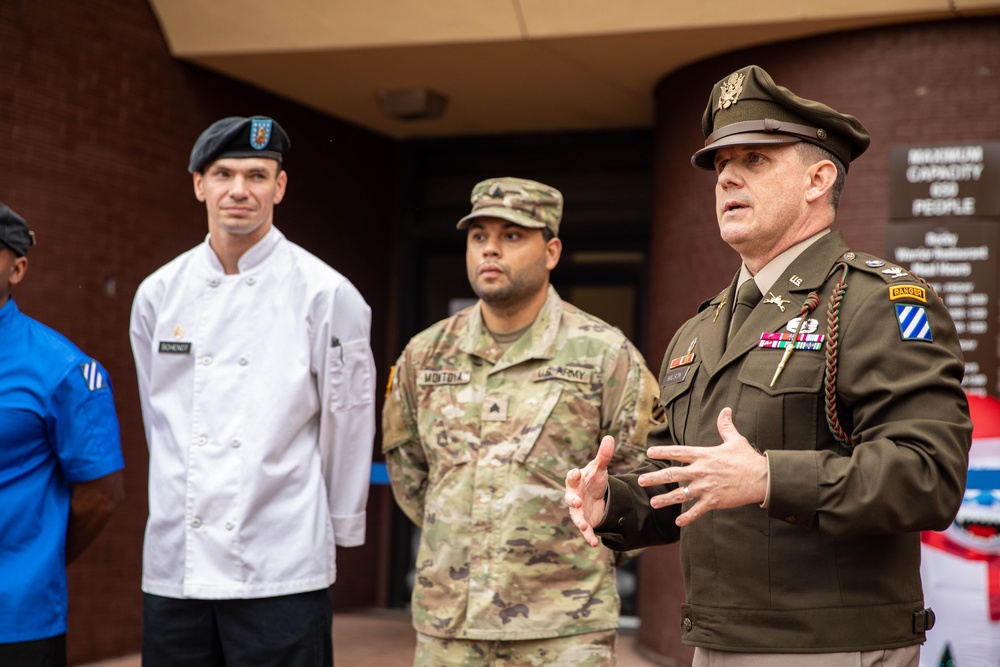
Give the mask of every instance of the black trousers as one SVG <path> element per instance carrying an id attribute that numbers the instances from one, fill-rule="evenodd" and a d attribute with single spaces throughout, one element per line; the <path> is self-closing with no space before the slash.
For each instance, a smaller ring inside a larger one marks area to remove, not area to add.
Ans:
<path id="1" fill-rule="evenodd" d="M 66 648 L 66 635 L 62 634 L 53 637 L 23 642 L 9 643 L 0 643 L 0 664 L 4 667 L 66 667 L 67 663 Z"/>
<path id="2" fill-rule="evenodd" d="M 215 600 L 180 599 L 144 594 L 142 658 L 143 667 L 333 667 L 332 632 L 332 594 L 330 588 L 317 591 L 283 596 L 253 599 Z"/>

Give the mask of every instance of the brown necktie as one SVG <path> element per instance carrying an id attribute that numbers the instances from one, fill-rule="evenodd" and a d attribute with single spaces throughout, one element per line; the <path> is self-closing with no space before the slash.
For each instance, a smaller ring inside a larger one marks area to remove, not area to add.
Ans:
<path id="1" fill-rule="evenodd" d="M 732 341 L 736 333 L 745 321 L 753 309 L 761 299 L 762 295 L 753 279 L 748 279 L 738 288 L 736 303 L 734 309 L 727 343 Z"/>

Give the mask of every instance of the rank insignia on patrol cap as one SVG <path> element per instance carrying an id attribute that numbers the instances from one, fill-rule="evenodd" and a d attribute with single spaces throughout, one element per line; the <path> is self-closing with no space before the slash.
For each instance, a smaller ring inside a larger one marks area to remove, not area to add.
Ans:
<path id="1" fill-rule="evenodd" d="M 236 158 L 253 158 L 258 157 L 274 159 L 281 163 L 283 151 L 290 147 L 290 140 L 278 122 L 265 116 L 241 117 L 226 117 L 215 122 L 201 134 L 193 146 L 188 169 L 190 173 L 200 172 L 208 165 L 218 159 L 229 157 Z"/>
<path id="2" fill-rule="evenodd" d="M 557 236 L 562 215 L 563 201 L 562 194 L 555 188 L 532 180 L 510 177 L 501 177 L 483 180 L 474 187 L 471 195 L 472 211 L 458 222 L 457 229 L 466 229 L 475 218 L 490 217 L 499 218 L 527 228 L 548 228 Z"/>
<path id="3" fill-rule="evenodd" d="M 806 141 L 825 149 L 837 157 L 846 169 L 851 161 L 861 155 L 870 145 L 870 134 L 855 117 L 839 112 L 824 104 L 799 97 L 786 88 L 775 83 L 767 72 L 758 66 L 751 65 L 732 73 L 717 83 L 713 90 L 703 116 L 702 127 L 706 140 L 703 148 L 696 152 L 691 159 L 693 166 L 713 171 L 716 150 L 725 146 L 753 144 L 780 144 Z"/>
<path id="4" fill-rule="evenodd" d="M 27 223 L 23 218 L 3 203 L 0 203 L 0 247 L 7 247 L 19 257 L 25 256 L 30 246 L 35 245 L 35 237 L 33 232 L 29 230 Z"/>

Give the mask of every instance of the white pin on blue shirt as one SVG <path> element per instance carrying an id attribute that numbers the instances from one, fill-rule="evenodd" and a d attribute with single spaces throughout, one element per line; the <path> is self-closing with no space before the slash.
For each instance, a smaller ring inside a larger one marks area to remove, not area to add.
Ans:
<path id="1" fill-rule="evenodd" d="M 104 379 L 99 369 L 96 361 L 91 361 L 80 365 L 81 370 L 90 391 L 95 391 L 104 387 L 105 383 Z"/>

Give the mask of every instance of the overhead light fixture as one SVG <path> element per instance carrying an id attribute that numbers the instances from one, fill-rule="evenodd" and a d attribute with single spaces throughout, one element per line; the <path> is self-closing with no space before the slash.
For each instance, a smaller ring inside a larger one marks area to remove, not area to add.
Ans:
<path id="1" fill-rule="evenodd" d="M 427 88 L 407 88 L 405 89 L 384 89 L 377 91 L 376 98 L 380 109 L 389 116 L 401 120 L 408 121 L 442 117 L 447 103 L 447 96 Z"/>

